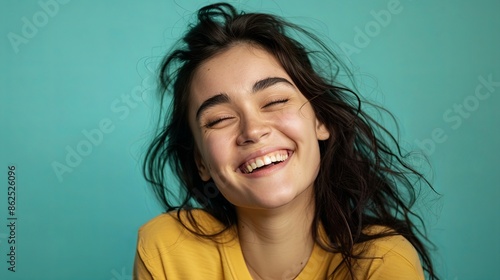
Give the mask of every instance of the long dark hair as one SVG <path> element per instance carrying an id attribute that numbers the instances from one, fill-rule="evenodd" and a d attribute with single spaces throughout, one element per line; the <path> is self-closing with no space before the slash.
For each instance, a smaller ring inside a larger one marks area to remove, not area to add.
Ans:
<path id="1" fill-rule="evenodd" d="M 274 15 L 259 13 L 239 13 L 231 4 L 219 3 L 200 8 L 196 21 L 163 61 L 160 72 L 161 99 L 163 103 L 169 101 L 170 107 L 160 113 L 159 133 L 151 144 L 146 155 L 143 167 L 144 176 L 167 211 L 184 209 L 188 220 L 179 219 L 184 226 L 197 234 L 211 238 L 218 234 L 203 232 L 190 210 L 200 208 L 209 213 L 221 222 L 227 230 L 237 223 L 235 208 L 217 190 L 212 182 L 202 182 L 194 160 L 194 139 L 189 127 L 187 113 L 190 85 L 194 71 L 202 62 L 238 43 L 245 42 L 258 45 L 276 57 L 298 88 L 310 102 L 319 121 L 326 125 L 332 137 L 320 143 L 321 159 L 320 170 L 315 182 L 315 213 L 312 231 L 317 242 L 327 251 L 342 254 L 344 260 L 336 271 L 346 268 L 353 274 L 353 260 L 362 257 L 354 245 L 388 235 L 399 234 L 411 242 L 420 255 L 424 268 L 431 279 L 437 279 L 426 245 L 428 241 L 424 234 L 425 228 L 418 227 L 416 223 L 423 226 L 422 220 L 412 209 L 417 197 L 417 186 L 426 185 L 432 187 L 422 174 L 412 167 L 401 150 L 396 138 L 363 110 L 360 96 L 353 90 L 339 83 L 338 74 L 341 70 L 348 71 L 332 51 L 311 33 Z M 371 234 L 363 230 L 372 225 L 384 225 L 395 231 Z M 321 240 L 318 233 L 321 225 L 330 240 Z M 312 46 L 307 47 L 294 39 L 301 36 Z M 177 180 L 167 177 L 169 167 Z M 180 192 L 174 192 L 178 183 L 181 187 Z"/>

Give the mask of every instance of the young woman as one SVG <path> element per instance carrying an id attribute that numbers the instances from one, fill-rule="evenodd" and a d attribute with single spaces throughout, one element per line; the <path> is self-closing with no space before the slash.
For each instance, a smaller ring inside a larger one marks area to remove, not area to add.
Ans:
<path id="1" fill-rule="evenodd" d="M 428 252 L 414 220 L 421 220 L 410 209 L 415 200 L 415 182 L 426 180 L 406 163 L 394 138 L 363 111 L 358 94 L 336 81 L 341 64 L 321 42 L 304 30 L 273 15 L 254 13 L 239 13 L 229 4 L 219 3 L 200 9 L 196 23 L 190 27 L 177 48 L 167 55 L 161 67 L 160 80 L 163 91 L 162 102 L 171 97 L 171 107 L 162 113 L 162 129 L 149 148 L 144 165 L 145 177 L 152 185 L 166 212 L 140 228 L 134 273 L 136 279 L 424 279 L 424 269 L 431 280 L 436 278 Z M 298 34 L 304 35 L 319 49 L 301 44 L 295 39 Z M 168 176 L 167 167 L 171 169 L 177 180 Z M 182 190 L 176 193 L 178 183 Z"/>

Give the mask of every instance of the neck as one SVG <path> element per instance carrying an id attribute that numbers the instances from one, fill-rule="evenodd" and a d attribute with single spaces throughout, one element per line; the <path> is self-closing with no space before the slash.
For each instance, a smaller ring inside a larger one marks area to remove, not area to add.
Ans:
<path id="1" fill-rule="evenodd" d="M 314 215 L 314 201 L 312 198 L 312 188 L 311 187 L 291 202 L 276 209 L 238 209 L 238 233 L 243 254 L 249 270 L 254 279 L 292 279 L 299 274 L 308 261 L 314 245 L 311 229 Z"/>

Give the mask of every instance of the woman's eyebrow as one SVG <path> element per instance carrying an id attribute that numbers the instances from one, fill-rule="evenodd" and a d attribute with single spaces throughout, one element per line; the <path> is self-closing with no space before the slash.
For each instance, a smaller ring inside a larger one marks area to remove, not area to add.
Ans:
<path id="1" fill-rule="evenodd" d="M 274 85 L 278 83 L 284 83 L 295 88 L 291 82 L 284 78 L 280 77 L 269 77 L 258 81 L 253 85 L 252 90 L 253 93 L 263 90 Z"/>
<path id="2" fill-rule="evenodd" d="M 213 96 L 204 101 L 198 109 L 196 113 L 196 120 L 198 121 L 200 117 L 203 112 L 211 107 L 221 104 L 228 103 L 230 102 L 230 97 L 225 93 L 220 93 L 218 94 Z"/>
<path id="3" fill-rule="evenodd" d="M 196 113 L 196 120 L 198 121 L 202 113 L 206 110 L 212 107 L 220 104 L 229 103 L 231 98 L 225 93 L 220 93 L 209 98 L 202 103 L 198 109 Z M 284 78 L 280 77 L 270 77 L 257 81 L 252 87 L 252 93 L 257 93 L 255 92 L 261 91 L 274 85 L 280 83 L 284 83 L 294 88 L 295 88 L 291 82 Z"/>

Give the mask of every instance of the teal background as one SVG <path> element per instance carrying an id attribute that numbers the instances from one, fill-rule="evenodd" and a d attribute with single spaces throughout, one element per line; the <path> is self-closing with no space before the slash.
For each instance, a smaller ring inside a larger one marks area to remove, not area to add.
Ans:
<path id="1" fill-rule="evenodd" d="M 160 212 L 140 173 L 140 161 L 152 132 L 154 115 L 154 72 L 159 59 L 184 29 L 193 12 L 208 2 L 163 0 L 131 1 L 8 1 L 0 2 L 0 130 L 0 279 L 99 279 L 122 280 L 131 279 L 137 228 Z M 498 159 L 500 155 L 499 107 L 500 103 L 500 1 L 423 1 L 400 0 L 397 11 L 382 25 L 376 21 L 376 14 L 392 5 L 393 0 L 353 1 L 248 0 L 231 2 L 246 10 L 272 12 L 313 29 L 340 51 L 350 45 L 356 52 L 342 55 L 351 61 L 362 95 L 383 104 L 397 116 L 401 126 L 401 144 L 409 148 L 421 148 L 429 157 L 432 168 L 415 161 L 430 177 L 441 198 L 422 205 L 430 236 L 439 248 L 434 254 L 437 268 L 443 279 L 497 279 L 500 256 L 500 202 Z M 16 273 L 8 272 L 7 169 L 10 164 L 17 167 L 17 245 Z M 481 84 L 479 77 L 496 81 L 496 85 L 481 91 L 490 95 L 480 100 L 474 97 L 476 87 Z M 23 35 L 24 19 L 37 24 L 36 30 L 25 28 L 26 39 L 17 46 L 11 43 L 12 34 Z M 68 165 L 67 172 L 57 175 L 53 166 L 58 163 Z M 75 155 L 66 157 L 78 148 L 85 154 L 79 161 Z M 370 35 L 361 42 L 359 32 L 368 28 Z M 461 116 L 455 109 L 464 102 L 467 107 Z M 44 12 L 44 3 L 53 3 L 48 12 Z"/>

